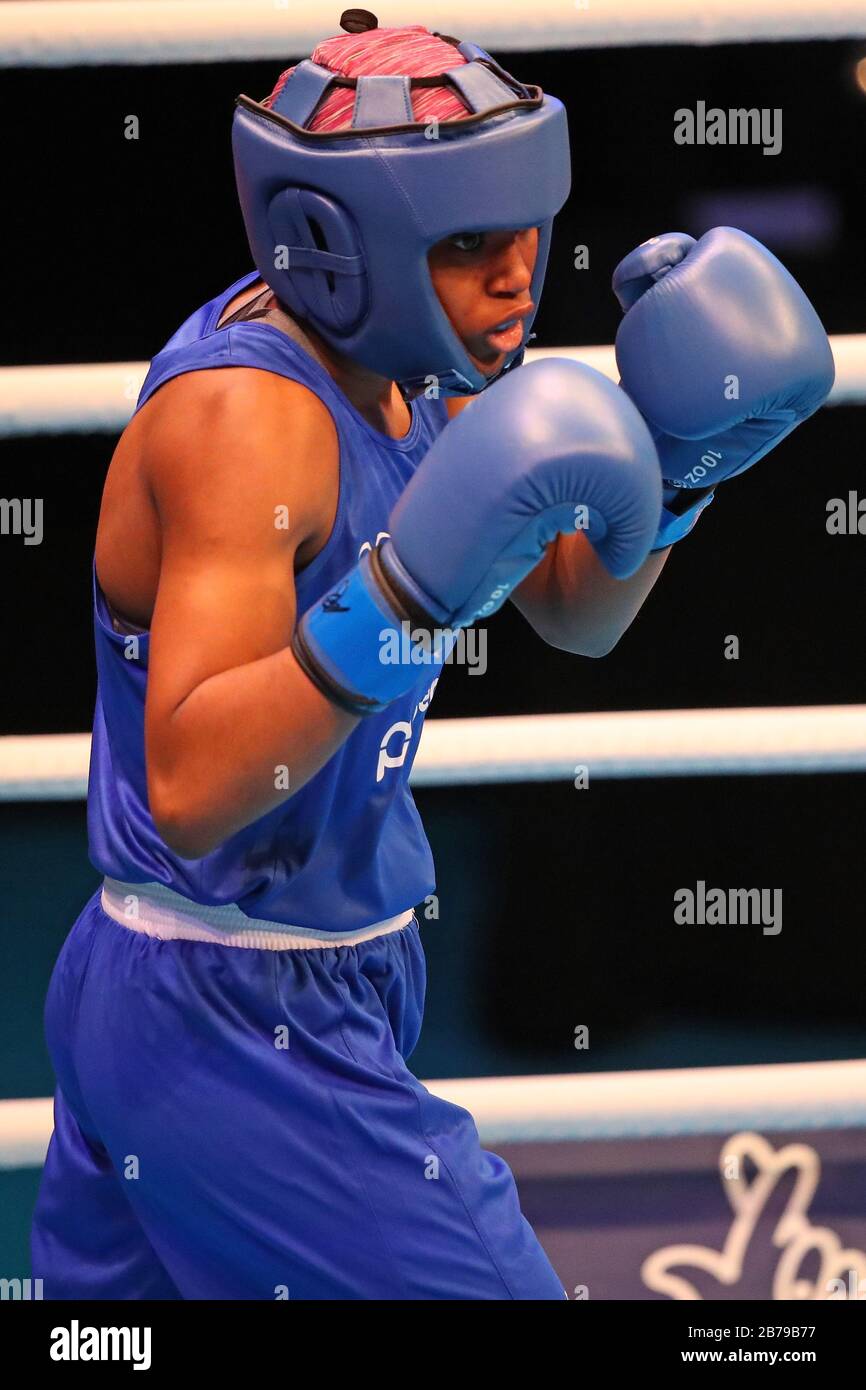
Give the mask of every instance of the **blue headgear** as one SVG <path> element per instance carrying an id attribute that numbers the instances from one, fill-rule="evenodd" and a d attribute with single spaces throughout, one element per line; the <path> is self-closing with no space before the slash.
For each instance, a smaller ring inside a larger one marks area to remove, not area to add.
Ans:
<path id="1" fill-rule="evenodd" d="M 262 278 L 292 314 L 310 324 L 330 345 L 411 392 L 436 379 L 443 394 L 475 394 L 491 383 L 471 360 L 439 302 L 426 259 L 433 244 L 457 233 L 539 227 L 539 244 L 530 293 L 537 307 L 545 275 L 553 218 L 569 195 L 570 169 L 566 114 L 561 102 L 538 89 L 520 84 L 477 45 L 451 40 L 467 62 L 437 77 L 371 76 L 347 79 L 309 60 L 299 63 L 269 109 L 245 96 L 238 97 L 233 125 L 234 162 L 240 201 L 253 259 Z M 411 88 L 448 85 L 457 91 L 472 114 L 460 119 L 424 124 L 412 120 Z M 351 128 L 316 134 L 306 128 L 327 90 L 334 85 L 356 89 Z M 533 319 L 526 319 L 521 346 L 509 355 L 502 371 L 521 362 Z"/>

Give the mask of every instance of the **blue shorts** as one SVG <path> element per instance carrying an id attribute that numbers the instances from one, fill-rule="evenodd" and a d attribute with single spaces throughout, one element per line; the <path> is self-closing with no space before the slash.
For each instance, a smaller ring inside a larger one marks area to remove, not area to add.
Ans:
<path id="1" fill-rule="evenodd" d="M 513 1177 L 502 1159 L 483 1150 L 469 1112 L 431 1095 L 406 1067 L 421 1026 L 426 971 L 417 923 L 358 944 L 310 949 L 258 949 L 184 940 L 159 940 L 117 923 L 102 910 L 98 893 L 80 915 L 57 960 L 46 1005 L 47 1040 L 56 1072 L 55 1123 L 35 1212 L 32 1239 L 33 1270 L 49 1299 L 564 1299 L 563 1287 L 520 1210 Z"/>

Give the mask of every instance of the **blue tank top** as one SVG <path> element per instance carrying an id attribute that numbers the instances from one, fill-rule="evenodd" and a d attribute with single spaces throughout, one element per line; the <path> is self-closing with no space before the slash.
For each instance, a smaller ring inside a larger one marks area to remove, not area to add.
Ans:
<path id="1" fill-rule="evenodd" d="M 200 860 L 181 860 L 159 838 L 148 809 L 144 745 L 144 713 L 150 634 L 135 638 L 116 632 L 93 568 L 94 622 L 98 680 L 88 798 L 90 860 L 101 873 L 126 883 L 157 882 L 208 907 L 235 903 L 248 915 L 281 925 L 339 932 L 358 930 L 415 906 L 435 888 L 432 856 L 407 782 L 425 717 L 442 665 L 421 665 L 416 687 L 381 713 L 364 718 L 334 755 L 303 788 Z M 414 400 L 409 434 L 397 441 L 382 435 L 364 420 L 321 365 L 275 326 L 253 320 L 215 328 L 226 303 L 258 277 L 252 272 L 191 315 L 153 360 L 136 406 L 139 410 L 161 385 L 179 374 L 211 368 L 245 366 L 271 371 L 308 386 L 328 407 L 338 434 L 340 473 L 338 510 L 330 537 L 322 551 L 295 578 L 298 614 L 303 613 L 355 563 L 361 550 L 386 530 L 391 509 L 447 420 L 444 401 Z"/>

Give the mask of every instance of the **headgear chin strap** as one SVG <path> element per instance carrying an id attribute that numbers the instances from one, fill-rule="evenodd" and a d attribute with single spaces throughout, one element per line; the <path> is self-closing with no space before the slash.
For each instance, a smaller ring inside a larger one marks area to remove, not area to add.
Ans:
<path id="1" fill-rule="evenodd" d="M 241 207 L 253 258 L 261 277 L 293 314 L 308 323 L 334 348 L 399 384 L 406 395 L 435 383 L 445 395 L 477 394 L 492 381 L 474 365 L 439 301 L 429 272 L 428 253 L 434 244 L 454 234 L 539 227 L 538 251 L 530 292 L 537 308 L 545 276 L 553 219 L 570 193 L 570 166 L 566 114 L 561 102 L 536 88 L 521 85 L 477 45 L 453 42 L 467 62 L 437 77 L 368 76 L 349 80 L 307 59 L 295 69 L 269 109 L 243 95 L 237 98 L 233 127 L 234 162 Z M 453 86 L 472 114 L 456 120 L 424 124 L 413 121 L 412 87 Z M 317 134 L 306 128 L 327 91 L 333 84 L 356 88 L 351 128 Z M 534 316 L 525 321 L 521 345 L 506 359 L 502 372 L 521 362 Z"/>

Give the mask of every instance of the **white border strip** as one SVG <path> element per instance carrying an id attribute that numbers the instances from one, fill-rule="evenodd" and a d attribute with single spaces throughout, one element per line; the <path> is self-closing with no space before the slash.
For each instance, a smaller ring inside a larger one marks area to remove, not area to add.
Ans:
<path id="1" fill-rule="evenodd" d="M 431 1093 L 471 1111 L 486 1145 L 514 1142 L 651 1138 L 729 1133 L 744 1129 L 787 1131 L 866 1127 L 866 1060 L 851 1061 L 607 1073 L 584 1076 L 564 1075 L 427 1081 Z M 51 1098 L 0 1101 L 0 1169 L 34 1167 L 42 1164 L 54 1122 Z"/>
<path id="2" fill-rule="evenodd" d="M 590 778 L 842 772 L 866 770 L 866 705 L 839 705 L 718 709 L 686 709 L 427 720 L 410 779 L 415 786 L 573 780 L 578 767 L 587 767 Z M 73 800 L 86 796 L 90 749 L 90 734 L 0 737 L 0 801 Z"/>
<path id="3" fill-rule="evenodd" d="M 55 365 L 0 368 L 0 438 L 57 433 L 120 433 L 130 420 L 149 363 L 131 362 Z M 831 336 L 830 341 L 836 364 L 836 379 L 828 405 L 866 403 L 866 333 Z M 527 361 L 550 357 L 564 357 L 590 365 L 617 383 L 619 376 L 612 344 L 529 350 Z"/>
<path id="4" fill-rule="evenodd" d="M 273 58 L 280 61 L 307 54 L 322 39 L 338 32 L 339 6 L 327 17 L 321 0 L 8 0 L 0 6 L 0 67 L 171 63 Z M 668 43 L 699 44 L 769 40 L 854 37 L 866 36 L 866 14 L 861 0 L 837 0 L 826 6 L 811 0 L 635 0 L 465 0 L 438 0 L 428 26 L 498 51 L 647 45 Z M 375 10 L 382 28 L 415 21 L 404 0 L 377 0 Z"/>

